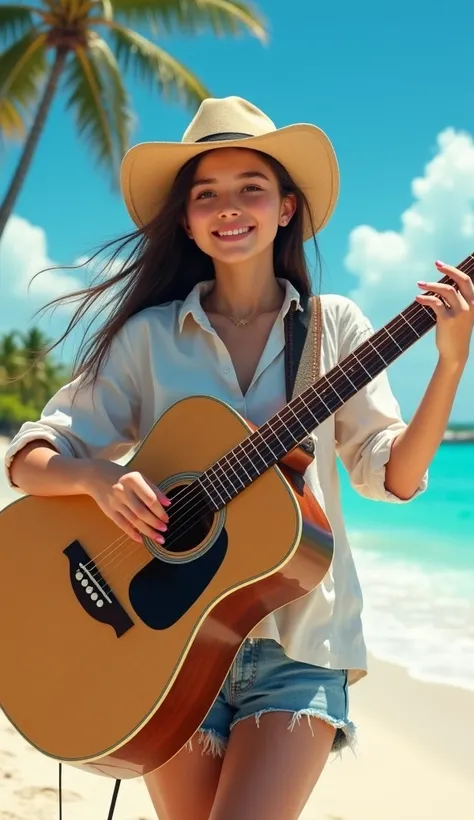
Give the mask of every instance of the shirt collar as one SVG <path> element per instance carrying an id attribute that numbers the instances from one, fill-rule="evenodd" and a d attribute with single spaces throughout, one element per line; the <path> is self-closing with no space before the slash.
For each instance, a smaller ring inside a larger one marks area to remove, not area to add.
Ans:
<path id="1" fill-rule="evenodd" d="M 192 315 L 195 321 L 202 327 L 206 329 L 210 329 L 210 324 L 206 314 L 202 307 L 201 302 L 202 298 L 209 293 L 215 283 L 212 281 L 204 281 L 197 284 L 191 291 L 183 302 L 179 310 L 178 317 L 179 331 L 182 332 L 185 320 L 188 315 Z M 293 304 L 299 310 L 303 310 L 300 295 L 296 289 L 288 280 L 281 278 L 276 279 L 285 290 L 285 296 L 280 315 L 284 318 Z"/>

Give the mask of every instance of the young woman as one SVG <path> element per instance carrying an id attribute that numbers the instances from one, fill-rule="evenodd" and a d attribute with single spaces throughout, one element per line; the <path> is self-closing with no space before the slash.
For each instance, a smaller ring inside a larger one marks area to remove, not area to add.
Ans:
<path id="1" fill-rule="evenodd" d="M 205 101 L 179 144 L 139 144 L 126 155 L 122 170 L 123 197 L 139 230 L 122 240 L 112 257 L 120 272 L 82 293 L 83 303 L 71 324 L 73 328 L 87 308 L 111 295 L 106 322 L 83 350 L 75 380 L 52 397 L 38 422 L 24 424 L 6 455 L 12 484 L 32 495 L 88 494 L 129 537 L 140 542 L 143 533 L 166 545 L 167 499 L 146 477 L 114 462 L 145 437 L 155 420 L 178 399 L 197 393 L 217 396 L 258 426 L 286 403 L 283 318 L 311 289 L 302 242 L 324 227 L 338 197 L 338 171 L 333 149 L 326 136 L 315 126 L 295 125 L 278 130 L 262 112 L 241 98 Z M 357 491 L 376 500 L 407 501 L 426 487 L 426 471 L 441 441 L 467 357 L 474 319 L 474 287 L 467 274 L 437 262 L 437 270 L 450 276 L 458 287 L 421 281 L 418 301 L 436 311 L 439 359 L 427 392 L 408 427 L 402 420 L 385 375 L 377 377 L 313 433 L 316 458 L 304 477 L 331 522 L 336 544 L 332 567 L 317 590 L 265 619 L 243 645 L 224 686 L 196 737 L 171 761 L 145 779 L 160 820 L 292 820 L 300 814 L 331 753 L 354 741 L 355 729 L 348 716 L 348 685 L 366 675 L 366 656 L 361 625 L 361 594 L 342 519 L 335 458 L 339 454 Z M 353 302 L 340 296 L 322 296 L 322 369 L 326 372 L 371 334 L 371 327 Z"/>

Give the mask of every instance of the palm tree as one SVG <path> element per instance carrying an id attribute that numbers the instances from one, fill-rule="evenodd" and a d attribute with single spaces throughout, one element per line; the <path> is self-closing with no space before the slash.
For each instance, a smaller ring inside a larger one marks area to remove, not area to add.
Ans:
<path id="1" fill-rule="evenodd" d="M 17 402 L 16 408 L 17 412 L 38 415 L 48 400 L 70 377 L 68 370 L 62 363 L 58 362 L 49 354 L 45 352 L 51 344 L 51 340 L 38 328 L 33 326 L 25 332 L 11 331 L 0 337 L 0 429 L 2 425 L 2 409 L 8 408 L 11 412 L 14 406 L 9 400 L 15 398 Z"/>
<path id="2" fill-rule="evenodd" d="M 22 349 L 25 365 L 19 384 L 19 392 L 23 403 L 36 406 L 41 404 L 49 388 L 48 379 L 48 363 L 44 353 L 51 344 L 51 340 L 47 338 L 39 328 L 34 326 L 21 335 Z"/>
<path id="3" fill-rule="evenodd" d="M 6 386 L 13 380 L 24 370 L 25 364 L 24 351 L 19 343 L 20 339 L 20 335 L 18 331 L 11 331 L 4 334 L 0 339 L 0 389 Z"/>
<path id="4" fill-rule="evenodd" d="M 6 135 L 15 134 L 22 128 L 25 118 L 35 105 L 36 110 L 20 159 L 0 210 L 0 238 L 26 176 L 55 94 L 61 81 L 67 95 L 66 107 L 74 112 L 79 134 L 89 140 L 97 160 L 106 166 L 115 182 L 120 161 L 127 148 L 132 120 L 130 101 L 123 80 L 123 72 L 132 69 L 141 81 L 194 109 L 210 93 L 197 77 L 170 54 L 140 33 L 128 27 L 127 23 L 160 35 L 176 28 L 187 33 L 197 33 L 209 25 L 216 34 L 237 34 L 244 29 L 261 39 L 265 39 L 265 28 L 258 14 L 240 0 L 35 0 L 35 4 L 0 5 L 0 40 L 6 41 L 7 47 L 0 55 L 0 129 Z"/>

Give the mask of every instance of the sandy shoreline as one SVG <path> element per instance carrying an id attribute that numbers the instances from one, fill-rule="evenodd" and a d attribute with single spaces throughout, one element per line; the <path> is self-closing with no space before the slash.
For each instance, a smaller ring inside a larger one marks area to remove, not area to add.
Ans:
<path id="1" fill-rule="evenodd" d="M 302 820 L 473 820 L 474 782 L 474 693 L 452 687 L 414 681 L 403 669 L 371 658 L 369 676 L 350 689 L 352 719 L 358 724 L 359 736 L 357 757 L 346 751 L 341 759 L 334 759 L 327 767 L 302 816 Z M 0 711 L 0 820 L 53 820 L 57 819 L 57 764 L 32 749 L 12 727 Z M 84 773 L 71 767 L 64 767 L 64 820 L 106 820 L 113 785 L 112 781 Z M 123 783 L 114 820 L 156 820 L 148 795 L 141 780 Z M 7 487 L 2 470 L 0 474 L 0 507 L 19 496 Z M 0 442 L 0 460 L 4 451 L 4 442 Z"/>

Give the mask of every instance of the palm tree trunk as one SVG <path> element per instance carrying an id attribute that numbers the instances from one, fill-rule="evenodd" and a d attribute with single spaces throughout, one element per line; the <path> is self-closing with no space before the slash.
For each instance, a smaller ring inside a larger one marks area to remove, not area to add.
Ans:
<path id="1" fill-rule="evenodd" d="M 22 154 L 3 202 L 0 207 L 0 241 L 7 222 L 13 210 L 16 201 L 30 166 L 40 136 L 44 127 L 65 61 L 67 54 L 67 49 L 57 47 L 55 59 L 40 103 L 34 120 L 26 140 Z"/>

